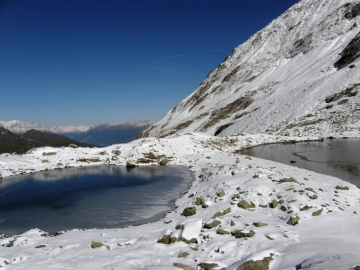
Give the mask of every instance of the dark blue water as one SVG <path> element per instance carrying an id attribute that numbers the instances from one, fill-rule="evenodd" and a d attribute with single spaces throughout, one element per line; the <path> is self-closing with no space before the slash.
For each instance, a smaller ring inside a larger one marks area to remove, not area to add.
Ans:
<path id="1" fill-rule="evenodd" d="M 360 187 L 360 139 L 356 138 L 350 138 L 348 139 L 335 139 L 333 140 L 327 139 L 323 141 L 298 143 L 292 144 L 273 144 L 255 147 L 241 151 L 241 154 L 279 162 L 294 166 L 337 177 L 343 180 L 354 184 Z"/>
<path id="2" fill-rule="evenodd" d="M 149 166 L 130 169 L 120 166 L 96 166 L 92 167 L 71 168 L 39 172 L 29 175 L 18 177 L 12 177 L 4 179 L 0 182 L 0 233 L 11 235 L 20 233 L 33 228 L 38 228 L 49 233 L 76 228 L 86 229 L 95 228 L 111 228 L 122 227 L 126 225 L 136 225 L 161 219 L 164 213 L 173 209 L 175 200 L 189 187 L 192 177 L 190 173 L 185 167 L 175 166 Z"/>

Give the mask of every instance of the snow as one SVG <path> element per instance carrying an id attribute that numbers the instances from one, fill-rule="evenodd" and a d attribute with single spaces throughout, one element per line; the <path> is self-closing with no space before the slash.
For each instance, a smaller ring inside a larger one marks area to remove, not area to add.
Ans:
<path id="1" fill-rule="evenodd" d="M 360 16 L 350 19 L 343 17 L 347 8 L 346 3 L 359 3 L 355 0 L 302 0 L 235 49 L 222 64 L 210 73 L 194 92 L 182 101 L 153 126 L 143 132 L 143 136 L 151 137 L 177 133 L 201 132 L 213 135 L 222 125 L 231 125 L 222 131 L 220 135 L 234 135 L 240 133 L 293 135 L 298 136 L 304 135 L 341 136 L 360 136 L 360 94 L 326 104 L 325 98 L 360 83 L 360 57 L 354 62 L 355 68 L 346 67 L 338 70 L 332 65 L 339 59 L 342 51 L 360 31 Z M 239 105 L 227 111 L 226 106 L 242 97 L 252 101 L 247 106 Z M 360 85 L 354 91 L 360 91 Z M 333 104 L 332 108 L 326 107 Z"/>
<path id="2" fill-rule="evenodd" d="M 138 226 L 114 229 L 70 230 L 52 238 L 39 229 L 34 229 L 20 235 L 0 238 L 0 266 L 6 269 L 174 269 L 175 262 L 201 270 L 200 263 L 212 263 L 218 265 L 211 269 L 236 269 L 245 262 L 270 258 L 269 269 L 353 269 L 360 265 L 359 224 L 360 191 L 358 187 L 337 178 L 270 161 L 239 155 L 241 149 L 271 143 L 317 140 L 329 136 L 360 137 L 359 95 L 352 96 L 347 103 L 334 103 L 332 108 L 326 108 L 325 98 L 359 83 L 359 59 L 354 62 L 355 67 L 336 70 L 333 66 L 343 49 L 359 31 L 360 15 L 349 20 L 344 18 L 345 2 L 358 3 L 354 0 L 302 0 L 231 53 L 228 58 L 203 81 L 197 90 L 178 105 L 153 126 L 143 133 L 144 138 L 129 143 L 100 148 L 37 148 L 24 155 L 0 154 L 0 178 L 46 170 L 57 178 L 61 173 L 50 171 L 56 168 L 87 166 L 102 164 L 124 165 L 128 162 L 140 165 L 145 153 L 151 152 L 158 156 L 165 155 L 171 165 L 187 166 L 195 175 L 190 189 L 175 201 L 176 210 L 168 213 L 162 220 Z M 245 97 L 255 100 L 245 108 L 227 113 L 217 119 L 213 118 L 233 101 Z M 169 244 L 157 243 L 165 235 L 175 236 L 180 240 Z M 188 217 L 183 215 L 183 209 L 196 206 L 196 214 Z M 212 136 L 219 127 L 231 123 L 217 138 Z M 222 223 L 209 229 L 203 226 L 215 219 Z M 207 207 L 194 204 L 197 197 L 204 197 Z M 197 239 L 197 243 L 182 242 L 179 236 Z M 91 241 L 102 242 L 102 248 L 91 248 Z M 237 204 L 244 201 L 253 207 L 245 209 Z M 219 234 L 219 228 L 233 234 Z M 56 152 L 56 154 L 43 156 L 43 152 Z M 297 218 L 298 224 L 287 224 Z M 225 191 L 225 196 L 218 196 L 219 191 Z M 185 257 L 177 257 L 184 252 L 189 254 Z M 158 160 L 153 160 L 151 165 L 158 165 Z M 114 150 L 121 150 L 121 155 L 115 154 Z M 184 229 L 174 227 L 183 223 Z M 171 136 L 159 138 L 164 133 Z M 274 200 L 280 204 L 275 207 Z"/>
<path id="3" fill-rule="evenodd" d="M 9 121 L 0 121 L 0 126 L 4 127 L 14 133 L 24 133 L 29 130 L 34 129 L 47 132 L 58 133 L 62 134 L 65 133 L 71 133 L 76 132 L 80 133 L 89 131 L 91 129 L 118 126 L 126 128 L 131 127 L 140 127 L 152 125 L 155 122 L 150 120 L 145 120 L 133 122 L 128 122 L 108 123 L 96 125 L 88 126 L 84 125 L 76 126 L 54 126 L 48 127 L 41 124 L 35 123 L 29 123 L 18 120 L 13 120 Z"/>
<path id="4" fill-rule="evenodd" d="M 162 220 L 142 225 L 115 229 L 70 230 L 52 237 L 37 228 L 20 235 L 0 238 L 0 265 L 6 269 L 162 269 L 174 269 L 173 263 L 179 263 L 200 269 L 200 263 L 214 263 L 218 265 L 215 269 L 227 268 L 233 269 L 249 260 L 258 260 L 271 256 L 270 269 L 292 269 L 312 265 L 313 269 L 349 269 L 360 264 L 358 257 L 360 250 L 358 243 L 360 217 L 359 216 L 360 191 L 356 186 L 333 177 L 274 162 L 236 154 L 238 150 L 257 145 L 285 141 L 315 140 L 319 137 L 300 137 L 261 135 L 239 135 L 220 138 L 198 133 L 188 133 L 159 139 L 155 138 L 140 139 L 126 144 L 115 145 L 99 149 L 95 148 L 38 148 L 25 155 L 0 154 L 0 172 L 2 177 L 48 169 L 52 177 L 41 180 L 46 182 L 61 176 L 61 170 L 52 171 L 51 169 L 68 166 L 76 167 L 103 164 L 125 165 L 127 161 L 135 163 L 147 153 L 151 152 L 157 155 L 165 155 L 170 160 L 169 164 L 187 166 L 194 173 L 194 180 L 189 190 L 175 202 L 175 211 L 169 212 Z M 165 235 L 188 239 L 197 238 L 197 243 L 188 244 L 183 241 L 167 244 L 156 243 Z M 256 232 L 252 237 L 237 238 L 233 235 L 221 235 L 217 233 L 218 228 L 227 231 Z M 214 215 L 229 208 L 232 212 L 216 217 L 222 224 L 208 230 L 204 225 L 214 220 Z M 196 206 L 196 215 L 186 217 L 182 214 L 184 208 Z M 237 205 L 240 200 L 255 203 L 255 208 L 243 209 Z M 195 204 L 196 197 L 203 197 L 207 203 L 207 209 Z M 294 226 L 287 224 L 289 218 L 300 217 L 299 223 Z M 105 246 L 95 249 L 90 247 L 92 241 L 102 242 Z M 281 179 L 294 177 L 298 182 L 280 182 Z M 273 209 L 269 204 L 274 200 L 279 200 L 279 206 Z M 91 158 L 100 160 L 97 162 L 83 162 L 78 160 Z M 268 223 L 268 226 L 256 227 L 253 223 Z M 190 253 L 187 257 L 177 258 L 181 252 Z M 51 156 L 43 156 L 42 152 L 57 152 Z M 311 214 L 323 208 L 322 212 L 318 217 Z M 348 186 L 349 190 L 336 189 L 336 186 Z M 174 229 L 178 224 L 184 224 L 184 229 Z M 113 150 L 121 150 L 121 155 L 115 156 Z M 218 197 L 219 191 L 225 191 L 225 196 Z M 286 206 L 286 211 L 281 210 L 281 206 Z M 42 159 L 47 159 L 48 163 L 43 163 Z M 315 194 L 317 199 L 309 198 Z M 233 196 L 239 193 L 239 198 Z M 306 205 L 309 209 L 303 210 Z"/>
<path id="5" fill-rule="evenodd" d="M 184 228 L 182 233 L 182 237 L 188 240 L 190 240 L 199 236 L 201 228 L 202 228 L 202 220 L 200 219 L 193 219 L 195 220 L 188 221 L 184 224 Z"/>

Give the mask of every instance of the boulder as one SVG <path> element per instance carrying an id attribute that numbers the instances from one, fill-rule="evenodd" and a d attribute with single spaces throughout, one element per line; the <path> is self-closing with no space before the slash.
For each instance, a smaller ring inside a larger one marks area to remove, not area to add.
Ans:
<path id="1" fill-rule="evenodd" d="M 247 232 L 244 232 L 240 230 L 235 230 L 230 233 L 235 236 L 235 238 L 253 237 L 255 234 L 256 233 L 252 230 Z"/>
<path id="2" fill-rule="evenodd" d="M 203 197 L 197 197 L 196 200 L 195 204 L 198 205 L 202 205 L 206 202 L 205 201 Z"/>
<path id="3" fill-rule="evenodd" d="M 227 235 L 232 234 L 230 232 L 223 229 L 218 229 L 216 233 L 220 235 Z"/>
<path id="4" fill-rule="evenodd" d="M 258 261 L 251 260 L 244 263 L 239 266 L 236 270 L 265 270 L 269 269 L 269 264 L 272 259 L 271 257 L 266 257 L 261 260 L 256 260 Z"/>
<path id="5" fill-rule="evenodd" d="M 161 165 L 167 165 L 169 161 L 167 158 L 162 158 L 159 163 Z"/>
<path id="6" fill-rule="evenodd" d="M 191 216 L 196 214 L 196 207 L 194 206 L 192 207 L 188 207 L 183 210 L 183 215 L 187 217 L 187 216 Z"/>
<path id="7" fill-rule="evenodd" d="M 242 199 L 237 205 L 239 205 L 237 206 L 244 209 L 255 208 L 255 204 L 251 202 L 252 203 L 249 203 L 246 201 Z"/>
<path id="8" fill-rule="evenodd" d="M 126 163 L 126 167 L 128 168 L 132 168 L 136 167 L 136 165 L 128 161 Z"/>
<path id="9" fill-rule="evenodd" d="M 215 227 L 221 224 L 221 221 L 217 220 L 212 221 L 214 222 L 209 223 L 204 226 L 205 228 L 210 229 Z"/>
<path id="10" fill-rule="evenodd" d="M 200 263 L 201 268 L 205 270 L 210 270 L 216 267 L 218 267 L 218 264 L 212 263 Z"/>
<path id="11" fill-rule="evenodd" d="M 180 253 L 179 253 L 177 257 L 180 258 L 185 258 L 190 255 L 189 254 L 188 252 L 182 252 Z"/>
<path id="12" fill-rule="evenodd" d="M 164 244 L 169 244 L 171 243 L 171 239 L 170 235 L 166 234 L 162 236 L 162 238 L 157 241 L 157 243 Z"/>
<path id="13" fill-rule="evenodd" d="M 297 225 L 300 219 L 300 217 L 298 216 L 294 216 L 296 217 L 290 217 L 290 218 L 287 223 L 288 225 L 292 225 L 293 226 Z"/>
<path id="14" fill-rule="evenodd" d="M 91 246 L 93 249 L 103 247 L 101 246 L 105 246 L 109 251 L 110 249 L 110 247 L 109 246 L 104 244 L 100 242 L 92 241 L 91 244 Z"/>
<path id="15" fill-rule="evenodd" d="M 195 268 L 191 267 L 191 266 L 180 263 L 173 263 L 173 266 L 177 267 L 184 270 L 195 270 Z"/>

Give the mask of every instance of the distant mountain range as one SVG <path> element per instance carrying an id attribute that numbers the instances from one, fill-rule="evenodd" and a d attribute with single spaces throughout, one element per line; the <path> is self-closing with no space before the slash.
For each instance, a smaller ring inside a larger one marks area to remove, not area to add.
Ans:
<path id="1" fill-rule="evenodd" d="M 45 132 L 55 133 L 83 143 L 91 144 L 97 146 L 106 146 L 119 143 L 126 143 L 134 139 L 144 130 L 153 124 L 156 121 L 149 121 L 149 120 L 133 122 L 115 123 L 108 123 L 91 126 L 67 126 L 59 127 L 55 126 L 49 127 L 36 123 L 28 123 L 18 120 L 14 120 L 10 121 L 0 121 L 0 127 L 2 126 L 13 133 L 22 134 L 32 129 Z"/>
<path id="2" fill-rule="evenodd" d="M 92 145 L 84 143 L 80 143 L 68 138 L 57 134 L 40 131 L 33 129 L 27 131 L 21 135 L 16 134 L 8 130 L 3 127 L 0 127 L 0 154 L 5 153 L 14 153 L 21 154 L 25 153 L 33 148 L 47 146 L 57 147 L 68 146 L 74 144 L 78 146 L 87 147 L 93 147 Z"/>
<path id="3" fill-rule="evenodd" d="M 107 146 L 112 144 L 125 143 L 129 142 L 135 139 L 142 131 L 146 129 L 154 123 L 154 121 L 142 121 L 138 122 L 130 122 L 115 124 L 103 124 L 91 127 L 85 132 L 75 132 L 59 133 L 74 140 L 76 140 L 85 143 L 87 143 L 98 146 Z"/>

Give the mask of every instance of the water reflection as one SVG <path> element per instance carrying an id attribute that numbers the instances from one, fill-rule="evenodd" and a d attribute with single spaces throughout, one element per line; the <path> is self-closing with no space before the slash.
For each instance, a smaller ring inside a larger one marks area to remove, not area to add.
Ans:
<path id="1" fill-rule="evenodd" d="M 291 144 L 277 144 L 260 146 L 242 151 L 241 154 L 248 155 L 256 157 L 275 161 L 306 169 L 325 174 L 331 175 L 360 186 L 360 139 L 354 138 L 350 139 L 323 140 L 323 142 L 311 142 Z"/>
<path id="2" fill-rule="evenodd" d="M 38 172 L 31 175 L 3 179 L 0 185 L 0 233 L 15 234 L 36 227 L 49 232 L 77 228 L 109 228 L 140 224 L 161 218 L 164 212 L 173 209 L 173 202 L 183 191 L 187 189 L 192 179 L 190 172 L 185 167 L 173 166 L 147 166 L 130 169 L 123 166 L 95 166 L 93 167 L 67 168 L 67 169 Z"/>

